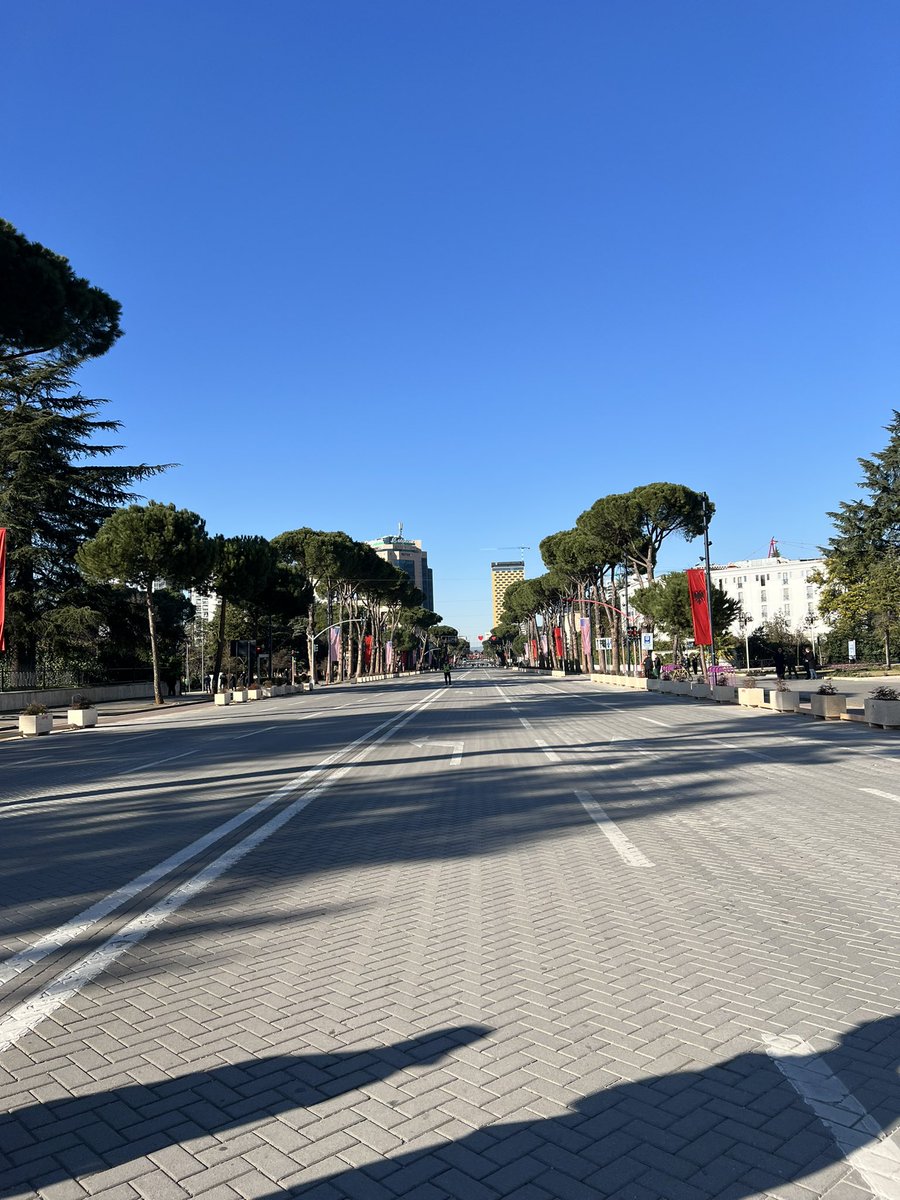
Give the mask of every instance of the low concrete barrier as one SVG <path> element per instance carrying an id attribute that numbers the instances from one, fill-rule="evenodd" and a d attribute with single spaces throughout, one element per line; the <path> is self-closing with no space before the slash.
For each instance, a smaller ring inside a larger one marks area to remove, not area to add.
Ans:
<path id="1" fill-rule="evenodd" d="M 18 712 L 32 703 L 41 703 L 49 708 L 69 705 L 74 695 L 87 695 L 97 703 L 120 700 L 129 700 L 153 697 L 154 693 L 152 681 L 128 684 L 45 689 L 32 689 L 4 692 L 0 692 L 0 712 Z M 167 686 L 161 684 L 164 697 L 169 694 Z"/>

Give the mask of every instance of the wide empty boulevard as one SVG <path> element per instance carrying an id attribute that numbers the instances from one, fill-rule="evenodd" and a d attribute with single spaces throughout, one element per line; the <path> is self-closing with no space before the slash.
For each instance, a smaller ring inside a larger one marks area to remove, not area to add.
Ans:
<path id="1" fill-rule="evenodd" d="M 607 1197 L 636 1200 L 900 1198 L 900 921 L 900 734 L 564 681 L 473 668 L 441 687 L 441 676 L 344 687 L 235 707 L 171 709 L 115 726 L 0 744 L 0 831 L 3 849 L 0 985 L 0 1196 L 115 1200 L 205 1198 L 548 1200 Z"/>

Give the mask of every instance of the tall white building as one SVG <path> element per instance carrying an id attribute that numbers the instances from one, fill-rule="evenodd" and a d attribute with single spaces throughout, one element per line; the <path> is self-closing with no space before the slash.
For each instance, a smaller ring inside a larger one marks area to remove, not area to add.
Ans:
<path id="1" fill-rule="evenodd" d="M 792 630 L 807 630 L 810 636 L 820 636 L 828 632 L 829 627 L 819 614 L 818 602 L 820 589 L 810 578 L 825 563 L 822 558 L 797 559 L 769 558 L 743 560 L 711 566 L 711 582 L 730 597 L 739 601 L 752 622 L 750 629 L 779 616 L 783 617 Z M 731 632 L 741 634 L 739 622 L 733 622 Z"/>
<path id="2" fill-rule="evenodd" d="M 195 608 L 195 620 L 208 623 L 216 617 L 218 606 L 218 597 L 213 591 L 208 594 L 202 594 L 193 588 L 188 595 Z"/>

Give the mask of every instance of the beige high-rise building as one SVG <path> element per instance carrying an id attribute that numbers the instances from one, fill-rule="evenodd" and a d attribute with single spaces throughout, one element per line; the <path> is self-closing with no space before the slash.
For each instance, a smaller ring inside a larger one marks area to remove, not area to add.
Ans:
<path id="1" fill-rule="evenodd" d="M 491 569 L 493 617 L 492 625 L 496 626 L 499 622 L 503 608 L 503 602 L 506 591 L 514 583 L 524 580 L 525 561 L 507 561 L 505 562 L 491 562 Z"/>

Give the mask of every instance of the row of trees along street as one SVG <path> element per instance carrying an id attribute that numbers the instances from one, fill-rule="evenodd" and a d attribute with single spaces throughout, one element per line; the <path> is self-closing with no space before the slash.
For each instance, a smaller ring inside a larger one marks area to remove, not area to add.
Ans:
<path id="1" fill-rule="evenodd" d="M 635 642 L 641 630 L 659 627 L 671 636 L 675 656 L 692 628 L 686 577 L 682 571 L 655 577 L 659 552 L 666 539 L 677 535 L 689 541 L 701 535 L 715 508 L 706 496 L 678 483 L 657 482 L 639 486 L 628 492 L 601 497 L 577 518 L 574 528 L 549 535 L 539 543 L 546 574 L 512 584 L 504 595 L 504 611 L 486 652 L 505 659 L 524 656 L 527 644 L 537 648 L 537 666 L 591 670 L 599 637 L 599 670 L 620 673 L 624 658 L 639 656 Z M 713 625 L 720 638 L 734 618 L 737 605 L 717 590 L 713 596 Z M 636 610 L 644 619 L 637 625 L 625 621 L 627 591 L 627 611 Z M 580 622 L 589 621 L 589 648 L 584 648 Z M 604 639 L 610 642 L 610 650 L 602 648 Z"/>
<path id="2" fill-rule="evenodd" d="M 266 645 L 268 674 L 291 669 L 335 679 L 387 669 L 442 658 L 463 648 L 456 631 L 422 605 L 423 598 L 407 575 L 346 534 L 301 528 L 274 537 L 209 535 L 201 515 L 163 503 L 138 504 L 135 488 L 175 464 L 115 465 L 108 460 L 123 448 L 113 440 L 121 423 L 101 415 L 108 400 L 85 398 L 74 381 L 78 367 L 109 350 L 121 335 L 121 306 L 104 292 L 76 275 L 67 260 L 0 222 L 0 391 L 0 528 L 7 529 L 7 597 L 2 682 L 5 687 L 95 684 L 139 677 L 150 667 L 157 701 L 162 702 L 162 677 L 173 684 L 193 657 L 196 677 L 226 673 L 251 676 L 256 645 Z M 186 589 L 217 593 L 219 603 L 215 623 L 197 622 Z M 341 632 L 340 651 L 329 661 L 329 626 Z M 254 647 L 243 659 L 228 654 L 235 642 Z"/>
<path id="3" fill-rule="evenodd" d="M 484 651 L 504 662 L 524 656 L 527 644 L 538 647 L 538 666 L 591 670 L 598 638 L 610 640 L 611 649 L 598 651 L 600 670 L 618 673 L 626 656 L 637 658 L 635 641 L 643 629 L 666 634 L 675 661 L 693 631 L 687 582 L 683 570 L 655 576 L 658 553 L 665 540 L 675 535 L 689 541 L 701 535 L 715 508 L 704 495 L 675 483 L 651 483 L 622 494 L 603 496 L 577 518 L 574 528 L 549 535 L 539 543 L 546 574 L 511 585 L 505 595 L 503 615 Z M 863 498 L 843 503 L 830 514 L 836 531 L 825 549 L 819 608 L 832 627 L 820 644 L 821 656 L 832 663 L 846 660 L 848 641 L 856 641 L 859 660 L 892 663 L 892 649 L 900 638 L 900 412 L 894 411 L 887 445 L 869 459 L 861 458 Z M 793 629 L 778 615 L 747 634 L 751 663 L 768 660 L 777 646 L 799 657 L 801 643 L 809 640 L 808 628 Z M 744 629 L 749 622 L 739 603 L 715 587 L 711 589 L 713 629 L 718 649 L 730 656 L 738 641 L 728 629 L 736 623 Z M 626 580 L 629 588 L 626 607 L 641 616 L 631 627 L 624 620 Z M 589 621 L 589 650 L 585 650 L 580 634 L 580 621 Z"/>

